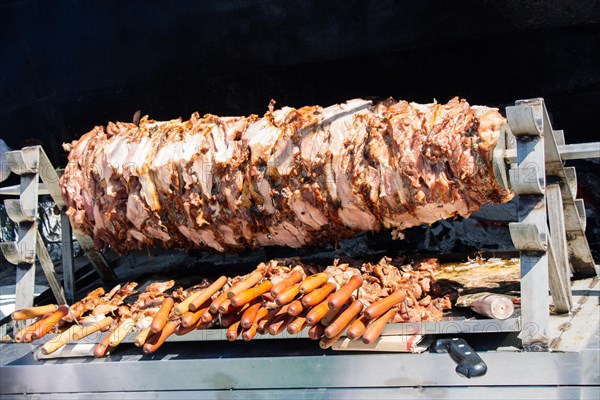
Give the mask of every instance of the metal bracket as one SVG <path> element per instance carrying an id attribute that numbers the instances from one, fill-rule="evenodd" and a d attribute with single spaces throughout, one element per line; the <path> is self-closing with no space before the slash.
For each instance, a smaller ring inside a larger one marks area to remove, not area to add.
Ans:
<path id="1" fill-rule="evenodd" d="M 17 175 L 35 174 L 38 172 L 39 160 L 39 154 L 37 150 L 38 146 L 33 146 L 31 147 L 25 147 L 20 150 L 10 151 L 5 153 L 10 170 Z"/>
<path id="2" fill-rule="evenodd" d="M 509 182 L 507 174 L 508 174 L 506 164 L 504 160 L 507 146 L 507 139 L 510 134 L 510 128 L 506 123 L 501 129 L 497 144 L 493 152 L 493 162 L 494 174 L 498 183 L 501 187 L 505 189 L 509 189 Z"/>
<path id="3" fill-rule="evenodd" d="M 575 148 L 565 144 L 564 132 L 552 129 L 543 98 L 516 101 L 515 105 L 505 108 L 510 130 L 515 136 L 516 144 L 505 151 L 505 161 L 514 164 L 509 172 L 511 187 L 518 195 L 518 222 L 509 223 L 509 228 L 514 245 L 521 253 L 522 329 L 520 335 L 524 348 L 528 351 L 546 351 L 548 347 L 547 330 L 549 315 L 548 290 L 552 294 L 555 310 L 560 313 L 569 313 L 572 307 L 571 278 L 573 273 L 580 276 L 592 276 L 596 273 L 588 244 L 585 238 L 585 211 L 582 200 L 576 199 L 577 185 L 575 169 L 563 166 L 563 160 L 589 156 L 600 156 L 600 143 L 584 144 Z"/>
<path id="4" fill-rule="evenodd" d="M 20 223 L 28 221 L 31 222 L 35 221 L 37 216 L 37 210 L 33 209 L 24 210 L 20 200 L 12 199 L 6 199 L 4 202 L 6 211 L 9 218 L 16 223 Z"/>
<path id="5" fill-rule="evenodd" d="M 543 167 L 545 163 L 544 154 L 544 142 L 543 137 L 534 135 L 530 136 L 523 136 L 516 136 L 516 146 L 517 154 L 516 161 L 517 165 L 510 169 L 509 173 L 511 188 L 516 194 L 523 195 L 530 195 L 543 194 L 545 187 L 545 175 Z"/>
<path id="6" fill-rule="evenodd" d="M 547 242 L 544 237 L 539 231 L 537 225 L 526 223 L 510 222 L 509 225 L 510 234 L 516 249 L 520 251 L 543 252 L 547 251 Z"/>
<path id="7" fill-rule="evenodd" d="M 516 101 L 515 106 L 506 107 L 506 115 L 513 134 L 518 137 L 527 136 L 542 136 L 544 132 L 543 107 L 543 99 L 539 98 L 534 99 Z"/>

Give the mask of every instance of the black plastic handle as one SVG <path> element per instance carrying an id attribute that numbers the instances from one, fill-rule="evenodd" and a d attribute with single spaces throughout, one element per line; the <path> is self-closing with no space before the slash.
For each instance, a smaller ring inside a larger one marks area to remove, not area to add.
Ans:
<path id="1" fill-rule="evenodd" d="M 478 377 L 485 375 L 487 371 L 487 366 L 485 363 L 467 342 L 461 338 L 443 338 L 435 341 L 433 345 L 433 350 L 437 353 L 449 353 L 451 357 L 457 364 L 456 371 L 459 375 L 467 378 Z"/>

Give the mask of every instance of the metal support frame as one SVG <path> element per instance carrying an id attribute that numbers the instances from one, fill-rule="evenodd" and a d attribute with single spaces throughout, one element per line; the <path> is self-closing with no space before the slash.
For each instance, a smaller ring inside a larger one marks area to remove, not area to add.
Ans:
<path id="1" fill-rule="evenodd" d="M 59 176 L 41 146 L 31 146 L 19 150 L 7 152 L 6 154 L 10 170 L 20 176 L 19 199 L 6 199 L 5 204 L 8 216 L 19 224 L 18 241 L 0 243 L 0 247 L 7 260 L 17 266 L 16 291 L 15 308 L 32 307 L 34 299 L 35 269 L 35 260 L 38 259 L 57 302 L 61 304 L 74 301 L 75 293 L 72 236 L 70 222 L 65 213 L 65 206 L 58 183 Z M 56 205 L 61 211 L 62 246 L 63 272 L 65 289 L 62 288 L 42 238 L 38 231 L 37 219 L 38 198 L 41 186 L 43 193 L 50 194 Z M 102 279 L 106 281 L 115 281 L 116 278 L 103 256 L 94 250 L 92 239 L 76 231 L 75 236 L 95 267 Z"/>
<path id="2" fill-rule="evenodd" d="M 99 252 L 95 248 L 93 241 L 91 237 L 75 229 L 73 232 L 75 238 L 100 277 L 103 282 L 108 283 L 114 283 L 118 281 L 118 279 L 105 257 Z"/>
<path id="3" fill-rule="evenodd" d="M 577 187 L 575 169 L 564 167 L 561 154 L 569 154 L 568 159 L 581 158 L 600 155 L 598 144 L 581 145 L 576 148 L 565 146 L 563 132 L 553 130 L 542 98 L 520 100 L 506 110 L 510 132 L 515 136 L 514 149 L 506 149 L 506 160 L 514 163 L 509 172 L 511 187 L 518 196 L 518 221 L 509 224 L 512 239 L 517 250 L 521 251 L 521 291 L 522 313 L 521 320 L 522 330 L 520 336 L 524 349 L 533 351 L 546 350 L 548 346 L 548 330 L 549 313 L 548 290 L 552 295 L 555 312 L 568 313 L 573 308 L 570 276 L 587 277 L 597 275 L 585 233 L 585 215 L 582 200 L 575 199 Z"/>
<path id="4" fill-rule="evenodd" d="M 61 304 L 66 303 L 64 292 L 60 284 L 52 263 L 38 231 L 37 222 L 38 196 L 38 186 L 40 177 L 45 181 L 59 182 L 55 170 L 49 171 L 48 166 L 52 167 L 47 157 L 39 145 L 16 151 L 7 152 L 6 155 L 11 171 L 21 176 L 19 199 L 5 199 L 5 204 L 8 216 L 19 224 L 18 241 L 2 243 L 1 248 L 7 260 L 17 266 L 15 308 L 21 308 L 32 307 L 34 298 L 35 272 L 35 265 L 36 255 L 39 260 L 57 302 Z"/>
<path id="5" fill-rule="evenodd" d="M 549 352 L 545 353 L 521 353 L 509 351 L 477 351 L 489 366 L 488 373 L 484 377 L 468 380 L 452 372 L 455 366 L 451 358 L 444 354 L 426 353 L 417 355 L 404 353 L 350 354 L 326 354 L 319 352 L 309 355 L 300 353 L 282 354 L 265 346 L 253 351 L 229 350 L 232 344 L 198 343 L 194 346 L 173 344 L 148 358 L 139 349 L 123 350 L 117 355 L 101 359 L 35 362 L 30 354 L 22 355 L 21 359 L 1 369 L 2 392 L 15 394 L 32 393 L 44 396 L 49 393 L 59 393 L 66 396 L 70 393 L 101 393 L 106 397 L 119 397 L 109 392 L 126 390 L 130 392 L 157 391 L 176 394 L 177 399 L 181 390 L 222 390 L 221 397 L 229 397 L 234 389 L 254 389 L 263 391 L 250 397 L 263 398 L 265 389 L 278 390 L 295 388 L 303 390 L 322 390 L 309 398 L 329 397 L 323 388 L 355 388 L 350 396 L 361 397 L 359 389 L 414 387 L 420 388 L 414 398 L 429 398 L 424 388 L 435 388 L 439 397 L 448 398 L 448 390 L 453 387 L 468 387 L 469 391 L 488 386 L 534 386 L 537 392 L 542 386 L 597 385 L 598 350 L 589 350 L 578 353 Z M 472 398 L 487 398 L 483 392 L 477 392 Z M 397 391 L 392 398 L 400 398 Z"/>

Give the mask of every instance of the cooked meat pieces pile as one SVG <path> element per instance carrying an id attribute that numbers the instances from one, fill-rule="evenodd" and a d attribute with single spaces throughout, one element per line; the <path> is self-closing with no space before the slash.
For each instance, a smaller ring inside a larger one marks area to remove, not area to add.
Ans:
<path id="1" fill-rule="evenodd" d="M 149 354 L 157 350 L 171 334 L 183 335 L 195 330 L 219 326 L 227 329 L 227 340 L 234 340 L 241 336 L 245 341 L 252 340 L 257 333 L 277 335 L 285 331 L 293 335 L 307 328 L 309 337 L 319 341 L 322 348 L 328 347 L 345 334 L 353 340 L 361 338 L 366 343 L 371 343 L 377 339 L 388 322 L 440 321 L 444 310 L 450 308 L 457 295 L 437 287 L 433 271 L 437 260 L 427 260 L 411 265 L 401 265 L 388 258 L 384 258 L 377 264 L 366 263 L 359 269 L 337 260 L 323 271 L 295 260 L 274 260 L 258 265 L 256 269 L 247 275 L 230 278 L 223 276 L 214 281 L 203 279 L 201 283 L 186 290 L 180 288 L 174 289 L 175 281 L 151 283 L 140 293 L 135 291 L 137 284 L 133 282 L 117 286 L 107 294 L 101 287 L 68 308 L 64 306 L 43 311 L 52 312 L 16 334 L 16 340 L 26 342 L 38 339 L 53 329 L 56 323 L 62 332 L 57 340 L 50 341 L 41 348 L 48 355 L 70 341 L 77 340 L 100 330 L 110 330 L 109 334 L 96 346 L 95 355 L 101 357 L 113 350 L 130 331 L 138 332 L 135 342 Z M 33 309 L 14 312 L 13 319 L 30 318 L 36 314 Z M 40 326 L 46 326 L 41 334 Z"/>
<path id="2" fill-rule="evenodd" d="M 456 98 L 445 104 L 419 104 L 389 99 L 374 105 L 369 101 L 358 99 L 324 108 L 319 106 L 273 110 L 273 102 L 264 117 L 222 117 L 193 114 L 189 120 L 154 121 L 144 117 L 139 124 L 117 122 L 95 128 L 65 148 L 70 151 L 69 162 L 61 179 L 62 192 L 74 227 L 94 237 L 97 248 L 110 247 L 121 253 L 158 244 L 166 247 L 208 249 L 223 252 L 274 245 L 297 247 L 330 243 L 367 231 L 393 228 L 396 238 L 403 229 L 459 215 L 466 217 L 486 203 L 501 203 L 509 200 L 512 194 L 498 185 L 493 172 L 492 154 L 505 120 L 496 109 L 471 105 Z"/>

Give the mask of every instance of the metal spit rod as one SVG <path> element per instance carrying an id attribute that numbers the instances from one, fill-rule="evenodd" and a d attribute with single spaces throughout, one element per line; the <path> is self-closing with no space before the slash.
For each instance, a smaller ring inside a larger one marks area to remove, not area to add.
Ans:
<path id="1" fill-rule="evenodd" d="M 588 143 L 582 143 L 559 145 L 558 148 L 562 160 L 574 160 L 592 158 L 600 158 L 600 142 L 590 142 Z M 505 150 L 505 160 L 510 163 L 516 162 L 517 155 L 515 148 Z"/>

